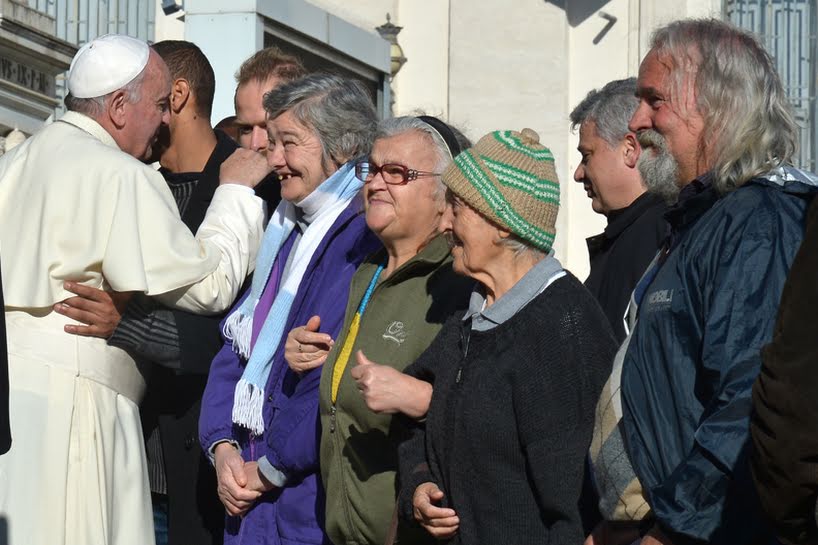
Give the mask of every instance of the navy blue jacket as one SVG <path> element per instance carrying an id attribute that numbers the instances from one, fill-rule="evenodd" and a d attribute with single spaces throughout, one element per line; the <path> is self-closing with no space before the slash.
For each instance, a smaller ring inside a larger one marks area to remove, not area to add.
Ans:
<path id="1" fill-rule="evenodd" d="M 715 544 L 763 542 L 766 531 L 747 463 L 752 386 L 761 366 L 760 349 L 770 340 L 783 286 L 803 236 L 807 208 L 816 190 L 815 179 L 792 168 L 776 177 L 758 178 L 723 196 L 710 186 L 694 181 L 667 217 L 672 229 L 666 252 L 637 286 L 638 318 L 623 365 L 622 386 L 623 416 L 627 449 L 656 520 L 675 542 L 702 540 Z"/>

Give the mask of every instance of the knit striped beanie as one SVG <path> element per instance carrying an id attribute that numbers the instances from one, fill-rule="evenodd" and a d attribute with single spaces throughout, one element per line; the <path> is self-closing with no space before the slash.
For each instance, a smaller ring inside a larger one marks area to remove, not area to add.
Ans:
<path id="1" fill-rule="evenodd" d="M 539 135 L 531 129 L 526 128 L 521 131 L 494 131 L 481 138 L 474 147 L 460 153 L 442 175 L 442 182 L 458 197 L 489 219 L 544 252 L 549 252 L 554 242 L 556 218 L 558 213 L 560 190 L 553 156 L 549 149 L 539 144 Z"/>

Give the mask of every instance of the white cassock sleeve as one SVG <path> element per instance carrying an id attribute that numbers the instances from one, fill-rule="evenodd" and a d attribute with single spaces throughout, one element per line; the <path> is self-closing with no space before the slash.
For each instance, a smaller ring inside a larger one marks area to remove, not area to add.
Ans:
<path id="1" fill-rule="evenodd" d="M 196 234 L 196 238 L 207 252 L 218 252 L 220 259 L 215 270 L 195 284 L 158 295 L 157 299 L 166 305 L 200 314 L 221 312 L 229 308 L 237 297 L 245 279 L 254 269 L 257 252 L 264 231 L 264 203 L 248 188 L 232 184 L 220 186 L 216 191 L 205 217 Z"/>

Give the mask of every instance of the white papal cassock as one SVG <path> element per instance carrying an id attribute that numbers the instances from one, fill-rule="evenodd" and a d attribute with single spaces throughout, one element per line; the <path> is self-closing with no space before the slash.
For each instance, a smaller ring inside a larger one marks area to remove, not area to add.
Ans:
<path id="1" fill-rule="evenodd" d="M 137 363 L 124 351 L 107 345 L 104 340 L 70 335 L 62 331 L 67 319 L 51 311 L 52 305 L 72 295 L 61 288 L 64 280 L 75 280 L 94 288 L 144 292 L 169 305 L 196 312 L 219 312 L 231 304 L 252 267 L 263 229 L 263 204 L 247 187 L 220 186 L 195 238 L 180 220 L 176 204 L 160 174 L 119 150 L 110 135 L 98 124 L 82 114 L 70 112 L 0 159 L 0 249 L 8 335 L 12 450 L 0 458 L 0 529 L 6 523 L 10 545 L 142 545 L 154 543 L 151 507 L 138 405 L 146 385 Z"/>

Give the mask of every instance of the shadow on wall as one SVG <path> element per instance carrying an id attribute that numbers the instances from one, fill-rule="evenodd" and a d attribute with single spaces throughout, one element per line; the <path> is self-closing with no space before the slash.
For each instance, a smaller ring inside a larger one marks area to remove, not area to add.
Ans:
<path id="1" fill-rule="evenodd" d="M 545 0 L 545 3 L 549 3 L 554 5 L 565 11 L 567 19 L 571 27 L 577 26 L 596 13 L 607 4 L 611 0 Z"/>

